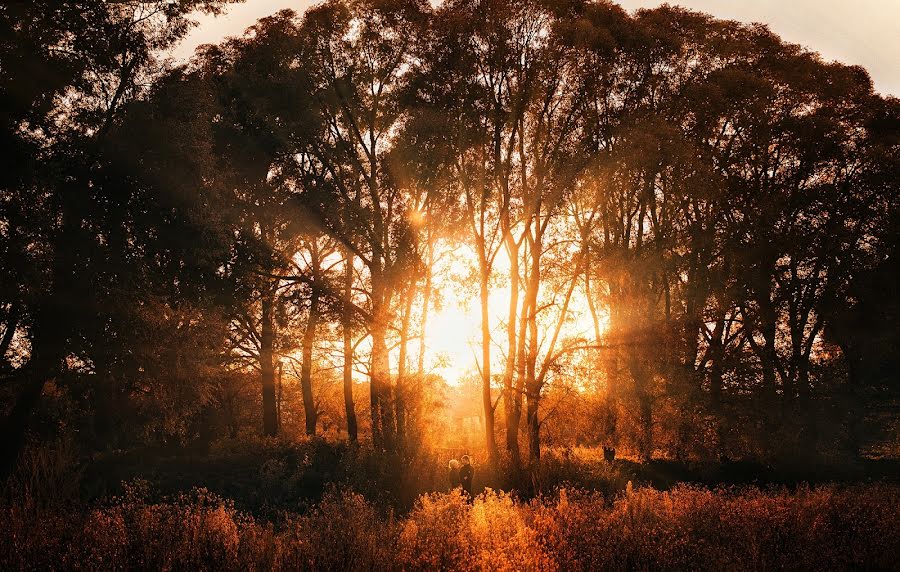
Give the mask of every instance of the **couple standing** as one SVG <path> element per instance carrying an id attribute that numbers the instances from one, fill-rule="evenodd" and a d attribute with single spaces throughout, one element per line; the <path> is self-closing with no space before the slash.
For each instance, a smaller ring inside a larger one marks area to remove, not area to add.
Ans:
<path id="1" fill-rule="evenodd" d="M 461 487 L 466 497 L 470 500 L 473 498 L 472 489 L 472 482 L 474 474 L 474 469 L 471 463 L 471 458 L 467 455 L 461 456 L 461 463 L 455 459 L 451 459 L 449 463 L 450 477 L 450 485 L 451 491 L 457 488 Z"/>

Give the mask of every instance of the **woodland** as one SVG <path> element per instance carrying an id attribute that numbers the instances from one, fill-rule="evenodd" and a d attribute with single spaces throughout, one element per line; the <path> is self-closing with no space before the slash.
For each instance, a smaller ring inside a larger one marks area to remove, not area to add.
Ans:
<path id="1" fill-rule="evenodd" d="M 630 12 L 607 0 L 329 0 L 306 11 L 281 10 L 217 45 L 201 45 L 186 64 L 169 57 L 200 13 L 224 14 L 228 2 L 40 2 L 0 5 L 0 564 L 9 569 L 760 569 L 889 569 L 900 548 L 900 315 L 900 100 L 875 92 L 868 72 L 783 41 L 764 25 L 747 25 L 668 5 Z M 476 499 L 448 489 L 447 461 L 465 454 L 474 458 Z"/>

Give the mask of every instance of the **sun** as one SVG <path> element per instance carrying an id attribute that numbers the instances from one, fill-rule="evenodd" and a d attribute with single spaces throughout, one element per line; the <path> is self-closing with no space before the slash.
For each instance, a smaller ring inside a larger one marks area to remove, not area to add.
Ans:
<path id="1" fill-rule="evenodd" d="M 471 248 L 442 245 L 438 250 L 433 270 L 433 283 L 438 301 L 429 311 L 425 334 L 426 361 L 432 373 L 440 375 L 450 384 L 457 385 L 466 377 L 479 374 L 481 355 L 481 314 L 476 257 Z M 509 279 L 510 265 L 505 252 L 501 251 L 495 259 L 489 292 L 489 315 L 492 340 L 491 355 L 491 372 L 501 372 L 505 365 L 506 331 L 510 301 Z M 602 312 L 596 325 L 590 309 L 584 285 L 580 283 L 573 292 L 560 339 L 581 338 L 594 341 L 597 333 L 605 332 L 608 316 Z M 546 319 L 556 319 L 559 314 L 551 315 L 556 308 L 545 309 Z"/>

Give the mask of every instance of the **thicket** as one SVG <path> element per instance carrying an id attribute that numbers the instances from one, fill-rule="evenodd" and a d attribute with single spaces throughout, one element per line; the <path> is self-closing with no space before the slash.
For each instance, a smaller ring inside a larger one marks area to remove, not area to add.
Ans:
<path id="1" fill-rule="evenodd" d="M 6 570 L 53 569 L 259 570 L 280 569 L 380 570 L 406 569 L 503 570 L 630 570 L 891 569 L 900 550 L 900 487 L 884 485 L 761 490 L 757 488 L 708 489 L 681 485 L 669 491 L 630 487 L 616 496 L 570 488 L 526 502 L 488 489 L 470 504 L 458 493 L 421 495 L 410 512 L 400 516 L 375 504 L 356 492 L 335 489 L 303 514 L 284 512 L 277 521 L 264 520 L 235 509 L 232 502 L 202 489 L 152 501 L 145 486 L 135 482 L 122 494 L 85 511 L 35 511 L 20 507 L 0 509 L 0 563 Z"/>

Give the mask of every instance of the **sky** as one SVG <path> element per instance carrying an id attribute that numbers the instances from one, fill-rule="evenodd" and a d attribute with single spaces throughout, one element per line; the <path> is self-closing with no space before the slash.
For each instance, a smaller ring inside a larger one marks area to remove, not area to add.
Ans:
<path id="1" fill-rule="evenodd" d="M 827 60 L 834 60 L 865 67 L 873 78 L 876 90 L 885 95 L 900 96 L 900 0 L 669 0 L 669 3 L 708 13 L 720 18 L 737 20 L 745 23 L 763 22 L 785 40 L 819 52 Z M 259 18 L 288 7 L 300 13 L 315 2 L 307 0 L 248 0 L 244 3 L 231 6 L 227 14 L 217 17 L 199 15 L 199 24 L 173 53 L 177 59 L 188 59 L 198 44 L 215 43 L 229 36 L 239 35 Z M 628 11 L 659 6 L 664 1 L 642 0 L 617 0 Z"/>

